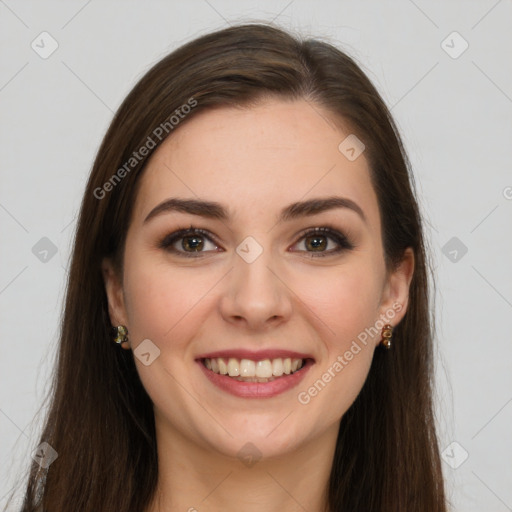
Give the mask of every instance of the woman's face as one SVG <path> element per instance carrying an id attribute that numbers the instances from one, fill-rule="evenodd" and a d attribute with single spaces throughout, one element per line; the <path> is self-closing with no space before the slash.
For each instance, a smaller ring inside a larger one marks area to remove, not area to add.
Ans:
<path id="1" fill-rule="evenodd" d="M 388 276 L 385 270 L 378 205 L 364 152 L 359 156 L 341 143 L 351 133 L 338 130 L 319 106 L 302 101 L 267 100 L 247 110 L 227 108 L 203 111 L 181 126 L 154 152 L 143 174 L 126 240 L 123 281 L 117 280 L 108 261 L 104 265 L 112 324 L 126 324 L 139 376 L 154 405 L 157 433 L 170 439 L 233 457 L 250 441 L 264 457 L 282 454 L 328 437 L 332 440 L 342 417 L 362 389 L 384 324 L 396 325 L 404 316 L 414 259 L 410 250 L 400 269 Z M 203 231 L 176 236 L 172 234 L 192 226 Z M 316 228 L 329 228 L 326 232 L 308 233 Z"/>

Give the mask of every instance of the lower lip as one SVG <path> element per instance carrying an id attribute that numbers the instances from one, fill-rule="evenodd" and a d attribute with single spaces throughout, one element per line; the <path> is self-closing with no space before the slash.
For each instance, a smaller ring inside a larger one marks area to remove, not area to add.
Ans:
<path id="1" fill-rule="evenodd" d="M 222 390 L 239 397 L 248 398 L 268 398 L 276 396 L 293 388 L 299 384 L 314 363 L 311 359 L 307 359 L 303 367 L 292 374 L 279 377 L 272 381 L 268 382 L 247 382 L 239 381 L 225 375 L 218 374 L 206 368 L 200 359 L 197 362 L 207 378 L 215 385 Z"/>

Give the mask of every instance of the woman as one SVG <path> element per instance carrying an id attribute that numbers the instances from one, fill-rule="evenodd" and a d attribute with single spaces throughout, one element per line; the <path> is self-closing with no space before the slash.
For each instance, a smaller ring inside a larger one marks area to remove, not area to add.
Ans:
<path id="1" fill-rule="evenodd" d="M 432 407 L 432 327 L 423 231 L 408 162 L 397 129 L 381 97 L 355 62 L 331 45 L 313 40 L 302 41 L 271 25 L 253 24 L 229 27 L 191 41 L 161 60 L 139 81 L 118 110 L 100 148 L 82 202 L 70 270 L 58 363 L 49 413 L 41 439 L 41 459 L 33 464 L 22 511 L 231 511 L 446 511 L 446 502 Z"/>

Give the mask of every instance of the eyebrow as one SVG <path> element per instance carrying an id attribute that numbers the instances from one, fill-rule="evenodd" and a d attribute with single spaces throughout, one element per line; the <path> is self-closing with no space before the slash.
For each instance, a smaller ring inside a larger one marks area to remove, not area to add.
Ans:
<path id="1" fill-rule="evenodd" d="M 278 222 L 289 221 L 298 218 L 315 215 L 330 210 L 337 208 L 342 208 L 349 209 L 357 213 L 366 224 L 367 222 L 366 216 L 360 206 L 352 200 L 347 198 L 336 196 L 331 196 L 324 198 L 316 198 L 304 201 L 295 202 L 285 207 L 281 212 L 278 218 Z M 151 219 L 164 213 L 175 212 L 180 212 L 225 221 L 229 220 L 229 215 L 227 209 L 218 202 L 191 199 L 169 198 L 152 209 L 143 222 L 145 224 Z"/>

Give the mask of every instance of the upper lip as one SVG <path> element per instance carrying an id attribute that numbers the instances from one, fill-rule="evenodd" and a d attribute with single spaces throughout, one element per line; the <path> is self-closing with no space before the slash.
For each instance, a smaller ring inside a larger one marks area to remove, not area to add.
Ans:
<path id="1" fill-rule="evenodd" d="M 271 349 L 255 351 L 244 349 L 227 349 L 225 350 L 220 350 L 203 354 L 196 357 L 196 359 L 228 358 L 247 359 L 257 361 L 268 359 L 286 358 L 297 359 L 314 359 L 312 355 L 283 349 Z"/>

